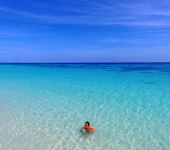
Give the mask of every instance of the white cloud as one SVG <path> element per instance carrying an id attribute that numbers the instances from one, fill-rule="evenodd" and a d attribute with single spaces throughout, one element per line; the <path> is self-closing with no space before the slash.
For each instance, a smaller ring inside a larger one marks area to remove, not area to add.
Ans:
<path id="1" fill-rule="evenodd" d="M 123 4 L 121 3 L 116 3 L 112 1 L 106 1 L 105 3 L 101 3 L 94 1 L 88 1 L 81 5 L 76 6 L 76 3 L 72 2 L 72 5 L 68 5 L 65 3 L 61 7 L 56 5 L 48 5 L 41 3 L 40 5 L 36 4 L 30 5 L 34 11 L 26 11 L 23 9 L 17 10 L 8 8 L 0 7 L 0 11 L 6 12 L 6 18 L 20 19 L 23 20 L 45 23 L 62 24 L 75 24 L 98 25 L 117 25 L 140 26 L 170 26 L 170 4 L 166 1 L 162 2 L 156 1 L 137 3 L 133 2 L 127 2 Z M 36 7 L 39 9 L 36 12 Z M 16 14 L 13 17 L 12 14 Z"/>

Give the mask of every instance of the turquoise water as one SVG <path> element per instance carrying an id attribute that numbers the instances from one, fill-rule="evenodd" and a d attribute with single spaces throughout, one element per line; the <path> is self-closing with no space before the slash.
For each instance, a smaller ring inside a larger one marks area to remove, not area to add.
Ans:
<path id="1" fill-rule="evenodd" d="M 0 150 L 65 150 L 129 150 L 170 150 L 170 64 L 0 64 Z M 82 134 L 81 129 L 84 125 L 84 121 L 89 121 L 97 130 L 90 134 Z"/>

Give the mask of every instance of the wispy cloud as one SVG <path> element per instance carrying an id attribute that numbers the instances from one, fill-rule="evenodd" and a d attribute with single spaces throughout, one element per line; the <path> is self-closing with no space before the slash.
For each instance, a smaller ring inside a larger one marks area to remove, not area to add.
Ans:
<path id="1" fill-rule="evenodd" d="M 0 53 L 7 53 L 9 51 L 4 50 L 0 50 Z"/>
<path id="2" fill-rule="evenodd" d="M 101 2 L 93 1 L 82 1 L 78 4 L 75 2 L 70 3 L 66 2 L 60 5 L 54 4 L 50 4 L 46 5 L 46 3 L 42 3 L 38 5 L 38 3 L 30 6 L 34 11 L 26 11 L 23 9 L 18 10 L 11 8 L 0 7 L 0 11 L 6 13 L 6 17 L 10 16 L 9 19 L 13 18 L 14 19 L 18 19 L 30 21 L 35 21 L 44 23 L 65 24 L 76 24 L 99 25 L 117 25 L 140 26 L 170 26 L 170 5 L 168 1 L 158 2 L 160 1 L 154 2 L 155 1 L 136 3 L 135 1 L 123 3 L 116 3 L 112 1 Z M 36 6 L 39 9 L 36 12 Z M 16 14 L 13 17 L 12 14 Z"/>
<path id="3" fill-rule="evenodd" d="M 8 37 L 12 38 L 13 37 L 36 37 L 44 35 L 47 35 L 51 33 L 49 31 L 48 33 L 46 32 L 42 33 L 44 32 L 40 33 L 33 33 L 33 31 L 31 32 L 21 31 L 24 29 L 20 30 L 12 30 L 4 31 L 0 31 L 0 38 L 4 37 L 2 38 L 6 37 L 4 38 Z"/>

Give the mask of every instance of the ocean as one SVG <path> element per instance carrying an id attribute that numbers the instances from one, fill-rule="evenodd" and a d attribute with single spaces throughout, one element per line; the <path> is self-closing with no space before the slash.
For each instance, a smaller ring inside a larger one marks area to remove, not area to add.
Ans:
<path id="1" fill-rule="evenodd" d="M 170 63 L 103 63 L 72 64 L 66 63 L 60 64 L 56 63 L 48 64 L 43 63 L 37 64 L 12 64 L 0 64 L 0 149 L 3 150 L 170 150 Z M 81 129 L 87 120 L 96 130 L 89 134 L 82 134 Z"/>

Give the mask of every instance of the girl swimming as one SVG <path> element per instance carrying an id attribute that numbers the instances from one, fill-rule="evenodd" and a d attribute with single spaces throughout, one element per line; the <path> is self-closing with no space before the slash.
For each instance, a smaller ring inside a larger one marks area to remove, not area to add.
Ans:
<path id="1" fill-rule="evenodd" d="M 93 132 L 95 129 L 95 128 L 89 125 L 91 124 L 87 121 L 86 120 L 84 127 L 82 129 L 83 133 L 89 132 Z"/>

